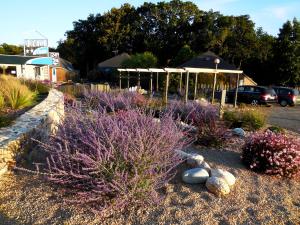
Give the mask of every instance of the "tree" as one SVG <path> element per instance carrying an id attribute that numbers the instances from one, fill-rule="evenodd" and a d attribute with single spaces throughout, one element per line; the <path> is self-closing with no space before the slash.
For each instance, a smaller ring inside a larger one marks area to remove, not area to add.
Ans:
<path id="1" fill-rule="evenodd" d="M 14 55 L 18 55 L 23 54 L 23 46 L 21 46 L 13 45 L 4 43 L 0 45 L 0 54 Z"/>
<path id="2" fill-rule="evenodd" d="M 122 64 L 122 67 L 127 68 L 152 68 L 157 66 L 157 57 L 150 52 L 146 52 L 142 53 L 138 53 L 134 55 L 129 59 L 125 60 Z"/>
<path id="3" fill-rule="evenodd" d="M 196 54 L 191 48 L 189 45 L 184 45 L 179 51 L 176 56 L 172 59 L 171 64 L 172 66 L 176 67 L 180 66 L 180 65 L 196 56 Z"/>
<path id="4" fill-rule="evenodd" d="M 290 85 L 292 86 L 300 84 L 300 23 L 296 18 L 292 21 L 287 21 L 280 30 L 278 37 L 276 40 L 274 48 L 274 62 L 276 66 L 275 72 L 274 76 L 278 83 L 284 85 Z"/>

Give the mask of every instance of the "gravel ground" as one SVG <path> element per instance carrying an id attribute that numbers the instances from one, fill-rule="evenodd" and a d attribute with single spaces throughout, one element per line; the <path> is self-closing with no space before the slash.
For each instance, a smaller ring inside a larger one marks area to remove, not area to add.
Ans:
<path id="1" fill-rule="evenodd" d="M 155 224 L 197 224 L 213 225 L 218 224 L 222 225 L 233 224 L 255 225 L 264 224 L 285 225 L 300 224 L 300 177 L 291 180 L 258 174 L 248 170 L 241 163 L 239 149 L 244 140 L 234 139 L 223 151 L 193 146 L 187 150 L 202 154 L 211 166 L 226 169 L 233 173 L 238 179 L 236 184 L 231 192 L 227 197 L 219 198 L 208 192 L 204 185 L 189 185 L 181 183 L 180 174 L 187 168 L 184 164 L 178 170 L 178 175 L 166 188 L 166 197 L 160 206 L 149 206 L 149 208 L 133 210 L 118 216 L 102 221 L 92 213 L 85 209 L 65 204 L 55 188 L 48 185 L 36 176 L 30 174 L 18 173 L 7 175 L 0 178 L 0 224 L 26 225 L 37 224 L 77 225 L 82 224 Z"/>

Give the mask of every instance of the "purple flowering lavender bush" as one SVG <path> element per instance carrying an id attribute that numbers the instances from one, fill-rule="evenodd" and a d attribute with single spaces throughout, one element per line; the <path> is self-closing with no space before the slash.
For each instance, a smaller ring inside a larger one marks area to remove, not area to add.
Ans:
<path id="1" fill-rule="evenodd" d="M 67 108 L 64 123 L 59 125 L 57 133 L 50 138 L 48 142 L 40 145 L 49 153 L 47 170 L 48 174 L 47 178 L 53 183 L 61 186 L 65 192 L 72 196 L 72 202 L 86 205 L 103 215 L 115 209 L 120 212 L 129 207 L 146 205 L 158 202 L 161 197 L 158 192 L 175 174 L 174 168 L 182 161 L 174 150 L 183 148 L 189 141 L 178 127 L 170 114 L 165 114 L 160 118 L 160 122 L 155 121 L 152 116 L 139 110 L 120 110 L 114 113 L 107 113 L 100 110 L 94 110 L 90 112 L 82 111 L 81 109 Z"/>
<path id="2" fill-rule="evenodd" d="M 114 112 L 120 110 L 126 110 L 135 108 L 140 107 L 144 107 L 147 105 L 147 101 L 145 97 L 142 95 L 136 92 L 109 92 L 109 93 L 97 91 L 86 91 L 84 95 L 83 101 L 86 106 L 87 107 L 93 109 L 109 112 Z"/>
<path id="3" fill-rule="evenodd" d="M 167 112 L 172 112 L 174 119 L 179 119 L 185 122 L 196 127 L 198 132 L 197 133 L 197 142 L 204 145 L 218 147 L 222 146 L 225 140 L 225 134 L 227 130 L 223 123 L 219 120 L 217 107 L 213 106 L 214 105 L 208 104 L 204 105 L 194 101 L 191 101 L 186 103 L 178 101 L 173 101 L 167 108 Z"/>
<path id="4" fill-rule="evenodd" d="M 292 137 L 289 137 L 284 134 L 271 132 L 272 131 L 267 131 L 263 133 L 255 133 L 248 138 L 243 148 L 242 160 L 246 166 L 255 171 L 262 172 L 267 174 L 284 176 L 285 177 L 291 177 L 300 173 L 300 141 Z"/>

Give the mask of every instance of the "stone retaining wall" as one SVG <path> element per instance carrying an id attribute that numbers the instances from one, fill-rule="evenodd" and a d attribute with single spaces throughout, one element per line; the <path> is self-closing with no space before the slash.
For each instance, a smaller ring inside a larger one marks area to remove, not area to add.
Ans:
<path id="1" fill-rule="evenodd" d="M 47 137 L 50 133 L 55 132 L 56 124 L 60 122 L 62 117 L 64 113 L 64 99 L 62 93 L 54 89 L 51 89 L 46 99 L 36 106 L 23 114 L 18 118 L 14 121 L 13 125 L 4 128 L 0 128 L 0 175 L 6 172 L 10 167 L 14 166 L 15 162 L 14 160 L 17 153 L 20 152 L 20 146 L 29 139 L 35 134 L 38 134 L 39 138 L 43 137 L 43 138 Z"/>

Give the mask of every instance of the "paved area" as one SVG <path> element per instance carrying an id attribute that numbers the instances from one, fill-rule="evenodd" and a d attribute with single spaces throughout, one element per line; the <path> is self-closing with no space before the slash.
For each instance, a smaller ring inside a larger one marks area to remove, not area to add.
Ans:
<path id="1" fill-rule="evenodd" d="M 300 105 L 292 107 L 290 107 L 272 106 L 274 107 L 269 108 L 270 112 L 269 123 L 273 125 L 275 125 L 291 130 L 295 132 L 300 133 Z"/>

